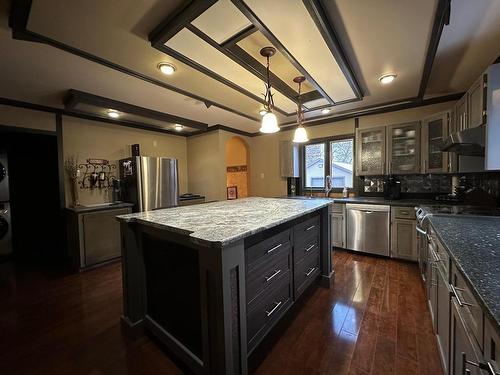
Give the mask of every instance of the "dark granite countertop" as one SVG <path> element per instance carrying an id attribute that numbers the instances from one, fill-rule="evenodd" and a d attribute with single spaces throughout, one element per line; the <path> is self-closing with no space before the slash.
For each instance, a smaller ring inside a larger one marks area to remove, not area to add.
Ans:
<path id="1" fill-rule="evenodd" d="M 483 306 L 484 310 L 497 325 L 497 329 L 500 330 L 500 217 L 447 215 L 433 215 L 428 217 L 430 222 L 443 246 L 445 246 L 456 265 L 471 285 L 474 293 Z"/>
<path id="2" fill-rule="evenodd" d="M 440 204 L 434 200 L 424 199 L 410 199 L 388 200 L 381 197 L 350 197 L 348 198 L 334 198 L 334 202 L 339 203 L 350 203 L 369 204 L 388 205 L 392 206 L 411 207 L 426 206 Z"/>
<path id="3" fill-rule="evenodd" d="M 85 213 L 95 211 L 109 210 L 116 209 L 124 208 L 133 207 L 132 203 L 119 202 L 121 203 L 110 203 L 100 204 L 85 206 L 72 207 L 68 207 L 65 209 L 76 213 Z"/>

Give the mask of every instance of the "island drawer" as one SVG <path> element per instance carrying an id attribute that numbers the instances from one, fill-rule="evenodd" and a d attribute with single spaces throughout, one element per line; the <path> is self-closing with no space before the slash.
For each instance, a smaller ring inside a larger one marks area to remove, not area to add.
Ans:
<path id="1" fill-rule="evenodd" d="M 276 289 L 269 291 L 251 310 L 250 308 L 247 314 L 247 335 L 249 352 L 254 348 L 286 311 L 291 304 L 292 300 L 292 292 L 289 278 L 284 275 Z"/>
<path id="2" fill-rule="evenodd" d="M 319 215 L 314 217 L 307 220 L 294 226 L 294 242 L 297 243 L 302 239 L 306 237 L 312 236 L 314 234 L 319 234 L 319 229 L 320 225 L 319 220 Z"/>
<path id="3" fill-rule="evenodd" d="M 315 251 L 320 249 L 319 248 L 320 243 L 319 239 L 319 235 L 320 234 L 316 233 L 311 236 L 306 237 L 295 243 L 293 253 L 294 251 L 294 262 L 295 264 L 301 261 L 305 257 Z"/>
<path id="4" fill-rule="evenodd" d="M 246 249 L 246 263 L 247 273 L 249 273 L 253 270 L 261 267 L 269 262 L 271 258 L 272 258 L 279 253 L 288 253 L 291 248 L 291 231 L 288 229 L 264 240 Z"/>
<path id="5" fill-rule="evenodd" d="M 280 283 L 281 279 L 285 277 L 290 278 L 290 256 L 288 252 L 274 257 L 271 262 L 249 274 L 247 274 L 246 289 L 246 295 L 248 306 L 249 308 L 259 301 L 259 298 L 264 291 L 276 288 Z"/>
<path id="6" fill-rule="evenodd" d="M 416 213 L 414 207 L 390 207 L 393 211 L 394 218 L 399 219 L 406 219 L 415 220 L 416 218 Z"/>
<path id="7" fill-rule="evenodd" d="M 459 308 L 463 310 L 466 323 L 470 331 L 473 335 L 482 351 L 484 347 L 483 343 L 484 331 L 484 318 L 482 309 L 461 273 L 453 263 L 452 270 L 452 292 L 459 303 Z"/>
<path id="8" fill-rule="evenodd" d="M 320 267 L 319 250 L 316 250 L 309 254 L 301 261 L 295 264 L 294 269 L 295 299 L 298 299 L 305 289 L 315 280 L 317 276 L 320 272 Z"/>

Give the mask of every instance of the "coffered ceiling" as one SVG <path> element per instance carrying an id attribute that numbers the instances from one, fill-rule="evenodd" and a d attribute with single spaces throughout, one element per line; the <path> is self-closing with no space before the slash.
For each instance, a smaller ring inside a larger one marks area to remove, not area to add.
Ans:
<path id="1" fill-rule="evenodd" d="M 0 96 L 63 108 L 62 97 L 71 88 L 211 125 L 220 124 L 248 132 L 258 132 L 264 89 L 265 59 L 258 53 L 262 47 L 271 45 L 278 48 L 270 63 L 278 119 L 281 124 L 293 123 L 298 95 L 293 79 L 297 74 L 308 77 L 301 90 L 307 120 L 390 102 L 410 101 L 418 96 L 429 60 L 433 63 L 424 86 L 426 97 L 462 92 L 500 53 L 500 2 L 493 0 L 452 0 L 449 25 L 444 26 L 434 59 L 430 55 L 436 23 L 443 0 L 361 0 L 357 1 L 343 0 L 216 0 L 197 1 L 175 0 L 134 0 L 82 1 L 33 0 L 28 14 L 24 36 L 46 44 L 13 39 L 7 24 L 8 5 L 2 3 L 0 25 L 0 43 L 2 47 L 0 78 L 4 84 L 0 85 Z M 175 74 L 166 77 L 157 68 L 158 62 L 170 62 L 177 68 Z M 378 77 L 387 72 L 397 73 L 397 79 L 390 85 L 381 85 Z M 329 115 L 320 113 L 324 107 L 331 108 Z"/>

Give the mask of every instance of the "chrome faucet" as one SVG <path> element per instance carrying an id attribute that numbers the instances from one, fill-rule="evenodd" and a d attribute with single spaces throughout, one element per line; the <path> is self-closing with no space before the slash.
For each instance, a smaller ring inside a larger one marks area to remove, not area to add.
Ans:
<path id="1" fill-rule="evenodd" d="M 328 198 L 330 194 L 333 187 L 332 179 L 330 175 L 327 175 L 325 181 L 325 197 Z"/>

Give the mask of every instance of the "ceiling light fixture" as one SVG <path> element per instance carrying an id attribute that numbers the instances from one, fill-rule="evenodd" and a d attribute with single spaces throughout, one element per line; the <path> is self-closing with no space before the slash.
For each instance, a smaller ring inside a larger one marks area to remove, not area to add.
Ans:
<path id="1" fill-rule="evenodd" d="M 260 116 L 264 116 L 267 112 L 267 110 L 265 109 L 261 109 L 259 112 Z"/>
<path id="2" fill-rule="evenodd" d="M 169 63 L 162 62 L 157 65 L 157 67 L 163 74 L 168 75 L 172 75 L 176 71 L 176 67 L 173 64 Z"/>
<path id="3" fill-rule="evenodd" d="M 182 131 L 184 127 L 182 126 L 184 125 L 176 124 L 174 126 L 174 130 L 178 131 Z"/>
<path id="4" fill-rule="evenodd" d="M 321 113 L 326 115 L 326 114 L 330 113 L 331 109 L 329 108 L 325 108 L 321 110 Z"/>
<path id="5" fill-rule="evenodd" d="M 303 126 L 304 114 L 302 109 L 301 100 L 301 85 L 305 80 L 305 76 L 298 76 L 293 79 L 294 82 L 298 84 L 298 93 L 297 116 L 297 120 L 298 126 L 295 131 L 293 141 L 295 143 L 303 143 L 309 141 L 306 129 Z"/>
<path id="6" fill-rule="evenodd" d="M 263 116 L 261 125 L 260 132 L 265 133 L 274 133 L 279 131 L 279 128 L 276 116 L 272 111 L 274 106 L 273 95 L 271 91 L 270 73 L 269 64 L 269 59 L 275 54 L 276 50 L 273 46 L 269 46 L 261 49 L 260 54 L 265 57 L 267 62 L 266 69 L 266 79 L 264 99 L 265 101 L 264 108 L 266 112 Z"/>
<path id="7" fill-rule="evenodd" d="M 394 79 L 398 76 L 394 73 L 383 74 L 379 79 L 380 83 L 385 85 L 390 83 L 394 81 Z"/>
<path id="8" fill-rule="evenodd" d="M 118 111 L 111 109 L 107 111 L 107 112 L 108 117 L 115 119 L 119 118 L 120 117 L 120 113 Z"/>

